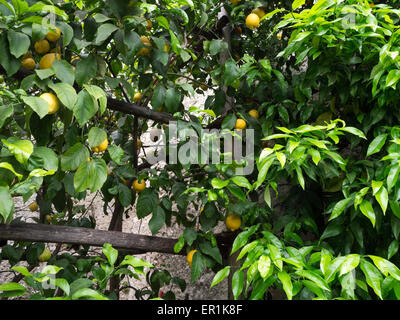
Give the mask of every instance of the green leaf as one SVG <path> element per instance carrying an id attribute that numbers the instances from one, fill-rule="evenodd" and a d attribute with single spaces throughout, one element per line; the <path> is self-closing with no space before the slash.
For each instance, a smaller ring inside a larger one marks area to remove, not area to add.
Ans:
<path id="1" fill-rule="evenodd" d="M 150 263 L 139 258 L 130 255 L 126 255 L 128 256 L 125 256 L 123 261 L 121 262 L 120 266 L 129 265 L 135 268 L 147 267 L 148 268 L 153 268 L 154 266 Z"/>
<path id="2" fill-rule="evenodd" d="M 242 176 L 235 176 L 230 179 L 233 183 L 234 183 L 240 187 L 244 187 L 250 190 L 252 190 L 252 186 L 249 182 L 248 179 Z"/>
<path id="3" fill-rule="evenodd" d="M 222 40 L 218 39 L 214 39 L 209 42 L 209 47 L 208 47 L 210 54 L 211 55 L 215 55 L 219 53 L 228 49 L 228 46 L 226 42 Z"/>
<path id="4" fill-rule="evenodd" d="M 174 246 L 174 252 L 177 253 L 178 253 L 183 249 L 185 242 L 183 235 L 180 235 L 178 239 L 178 240 Z"/>
<path id="5" fill-rule="evenodd" d="M 201 253 L 207 255 L 211 257 L 220 264 L 222 265 L 223 261 L 222 262 L 222 257 L 220 252 L 218 246 L 213 246 L 210 242 L 206 241 L 208 242 L 201 242 L 199 246 L 200 248 Z"/>
<path id="6" fill-rule="evenodd" d="M 168 30 L 170 29 L 168 20 L 163 16 L 160 16 L 156 18 L 156 19 L 161 27 L 162 27 Z"/>
<path id="7" fill-rule="evenodd" d="M 108 261 L 111 266 L 115 266 L 114 265 L 118 257 L 118 251 L 112 247 L 113 246 L 109 243 L 105 243 L 103 246 L 102 252 L 106 257 Z"/>
<path id="8" fill-rule="evenodd" d="M 282 168 L 285 166 L 286 161 L 286 157 L 284 153 L 276 151 L 275 153 L 277 158 L 280 163 Z"/>
<path id="9" fill-rule="evenodd" d="M 158 204 L 159 197 L 157 192 L 155 191 L 157 190 L 147 189 L 143 190 L 145 191 L 140 192 L 137 202 L 136 209 L 138 218 L 141 219 L 145 217 L 151 213 L 155 209 Z"/>
<path id="10" fill-rule="evenodd" d="M 295 165 L 295 169 L 297 174 L 298 181 L 303 190 L 305 190 L 305 182 L 303 174 L 301 168 L 297 165 Z"/>
<path id="11" fill-rule="evenodd" d="M 244 284 L 244 272 L 240 269 L 239 269 L 235 271 L 232 277 L 232 290 L 235 301 L 239 297 L 243 290 Z"/>
<path id="12" fill-rule="evenodd" d="M 65 171 L 73 171 L 77 169 L 82 163 L 87 162 L 90 155 L 89 151 L 86 146 L 78 142 L 73 146 L 68 149 L 62 156 L 61 154 L 61 169 Z"/>
<path id="13" fill-rule="evenodd" d="M 10 29 L 7 33 L 8 40 L 9 44 L 10 52 L 14 57 L 18 58 L 20 57 L 28 51 L 30 46 L 30 41 L 29 37 L 25 34 L 20 32 L 16 32 L 16 31 Z"/>
<path id="14" fill-rule="evenodd" d="M 385 143 L 387 138 L 387 134 L 382 134 L 378 136 L 369 144 L 367 152 L 367 157 L 380 151 L 382 147 L 383 147 Z"/>
<path id="15" fill-rule="evenodd" d="M 100 44 L 104 41 L 109 37 L 117 30 L 118 30 L 118 27 L 110 23 L 103 23 L 105 24 L 101 24 L 97 31 L 96 41 L 95 39 L 96 44 Z"/>
<path id="16" fill-rule="evenodd" d="M 40 119 L 41 119 L 47 115 L 49 111 L 49 106 L 47 102 L 43 99 L 39 97 L 27 96 L 22 96 L 21 98 L 24 102 L 26 104 L 34 111 L 39 115 Z"/>
<path id="17" fill-rule="evenodd" d="M 88 299 L 89 300 L 109 300 L 108 298 L 104 296 L 100 293 L 99 292 L 89 288 L 84 288 L 77 290 L 72 296 L 72 300 L 78 300 L 84 298 Z"/>
<path id="18" fill-rule="evenodd" d="M 152 233 L 152 235 L 156 234 L 161 228 L 164 225 L 165 221 L 165 213 L 163 209 L 159 206 L 157 206 L 154 210 L 151 218 L 148 224 L 149 228 Z"/>
<path id="19" fill-rule="evenodd" d="M 340 270 L 340 276 L 345 274 L 351 271 L 357 267 L 359 265 L 360 261 L 360 256 L 357 254 L 349 254 L 351 255 L 347 255 L 345 259 L 341 265 Z"/>
<path id="20" fill-rule="evenodd" d="M 244 257 L 248 252 L 252 250 L 258 245 L 259 241 L 257 240 L 254 241 L 245 245 L 236 259 L 236 261 L 238 261 Z"/>
<path id="21" fill-rule="evenodd" d="M 14 109 L 13 105 L 2 105 L 4 106 L 0 106 L 0 129 L 2 128 L 6 120 L 13 115 Z"/>
<path id="22" fill-rule="evenodd" d="M 231 59 L 226 62 L 225 61 L 224 72 L 224 79 L 225 85 L 231 85 L 235 80 L 240 78 L 240 73 L 239 69 L 234 61 L 234 60 Z"/>
<path id="23" fill-rule="evenodd" d="M 321 160 L 321 156 L 319 151 L 315 149 L 311 148 L 310 149 L 309 147 L 308 152 L 311 156 L 312 157 L 312 161 L 316 164 L 314 165 L 318 165 L 319 161 Z"/>
<path id="24" fill-rule="evenodd" d="M 370 220 L 374 228 L 375 226 L 376 216 L 372 206 L 370 202 L 364 199 L 360 205 L 360 209 L 363 214 L 364 215 Z"/>
<path id="25" fill-rule="evenodd" d="M 259 171 L 256 183 L 255 184 L 255 189 L 257 189 L 263 183 L 266 178 L 268 171 L 270 167 L 274 161 L 274 158 L 270 158 L 264 162 L 260 170 Z"/>
<path id="26" fill-rule="evenodd" d="M 361 259 L 360 263 L 360 267 L 364 274 L 366 279 L 367 284 L 371 287 L 379 298 L 382 299 L 381 285 L 382 281 L 382 277 L 380 273 L 376 267 L 372 264 L 364 259 Z"/>
<path id="27" fill-rule="evenodd" d="M 1 140 L 6 147 L 7 147 L 10 152 L 10 153 L 14 155 L 17 161 L 25 166 L 27 165 L 29 157 L 33 152 L 33 145 L 31 141 L 27 140 L 23 140 L 13 137 L 11 137 L 6 140 L 4 139 Z"/>
<path id="28" fill-rule="evenodd" d="M 14 202 L 13 198 L 12 198 L 9 190 L 8 187 L 0 186 L 0 214 L 3 218 L 3 222 L 7 222 L 11 220 L 12 215 L 14 211 Z"/>
<path id="29" fill-rule="evenodd" d="M 237 118 L 235 114 L 231 113 L 232 114 L 229 114 L 224 118 L 222 122 L 221 129 L 225 129 L 232 130 L 235 126 Z"/>
<path id="30" fill-rule="evenodd" d="M 268 256 L 262 255 L 258 260 L 257 268 L 262 278 L 265 279 L 269 276 L 271 268 L 271 260 Z"/>
<path id="31" fill-rule="evenodd" d="M 13 282 L 9 282 L 9 283 L 0 284 L 0 291 L 4 291 L 2 292 L 4 293 L 0 294 L 0 297 L 9 297 L 20 296 L 24 295 L 26 291 L 25 287 L 21 285 L 18 283 Z"/>
<path id="32" fill-rule="evenodd" d="M 343 227 L 340 225 L 332 223 L 330 223 L 326 228 L 320 238 L 320 241 L 323 241 L 322 240 L 330 237 L 334 237 L 338 235 L 343 231 Z"/>
<path id="33" fill-rule="evenodd" d="M 231 268 L 230 266 L 227 266 L 217 272 L 214 277 L 210 286 L 210 288 L 214 286 L 222 281 L 227 277 L 228 277 L 230 272 Z"/>
<path id="34" fill-rule="evenodd" d="M 336 218 L 341 215 L 347 206 L 348 206 L 349 202 L 353 200 L 352 198 L 348 198 L 341 200 L 335 204 L 334 209 L 333 207 L 332 213 L 329 219 L 329 221 L 330 221 Z"/>
<path id="35" fill-rule="evenodd" d="M 247 243 L 249 237 L 255 232 L 255 228 L 251 229 L 250 227 L 250 229 L 242 232 L 238 234 L 234 241 L 232 245 L 231 254 L 232 254 L 242 247 Z"/>
<path id="36" fill-rule="evenodd" d="M 388 192 L 390 192 L 393 186 L 396 184 L 400 170 L 400 166 L 398 163 L 392 166 L 391 167 L 387 176 L 387 182 Z"/>
<path id="37" fill-rule="evenodd" d="M 390 243 L 390 244 L 388 248 L 388 252 L 387 259 L 390 259 L 398 252 L 399 248 L 399 241 L 395 239 Z"/>
<path id="38" fill-rule="evenodd" d="M 104 141 L 107 139 L 107 132 L 102 129 L 96 127 L 92 127 L 89 132 L 88 137 L 88 142 L 90 147 L 95 147 L 99 145 Z"/>
<path id="39" fill-rule="evenodd" d="M 400 271 L 398 267 L 396 265 L 389 261 L 385 259 L 378 256 L 371 255 L 367 255 L 374 263 L 377 268 L 387 277 L 390 275 L 397 280 L 400 281 Z"/>
<path id="40" fill-rule="evenodd" d="M 101 115 L 106 110 L 107 104 L 107 98 L 106 94 L 103 89 L 95 85 L 90 85 L 84 84 L 84 87 L 87 92 L 96 100 L 99 102 L 100 110 Z"/>
<path id="41" fill-rule="evenodd" d="M 118 164 L 121 164 L 122 159 L 124 155 L 124 151 L 121 147 L 114 145 L 112 145 L 108 147 L 107 150 L 112 160 L 113 161 Z"/>
<path id="42" fill-rule="evenodd" d="M 342 165 L 346 164 L 345 163 L 343 159 L 339 154 L 335 152 L 329 151 L 324 150 L 323 153 L 327 154 L 329 156 L 336 162 Z"/>
<path id="43" fill-rule="evenodd" d="M 53 62 L 51 67 L 54 71 L 57 78 L 62 82 L 68 84 L 72 86 L 74 84 L 75 78 L 74 70 L 73 68 L 67 61 L 63 60 L 57 60 Z"/>
<path id="44" fill-rule="evenodd" d="M 281 282 L 283 286 L 283 288 L 287 296 L 288 300 L 292 300 L 293 294 L 293 284 L 292 284 L 290 275 L 286 272 L 285 271 L 281 271 L 279 272 L 278 273 L 278 277 Z"/>
<path id="45" fill-rule="evenodd" d="M 223 180 L 219 178 L 216 177 L 211 180 L 211 184 L 213 187 L 213 188 L 217 189 L 221 189 L 225 187 L 229 184 L 229 180 Z"/>
<path id="46" fill-rule="evenodd" d="M 67 280 L 62 278 L 59 278 L 55 279 L 55 285 L 64 291 L 65 295 L 69 296 L 70 294 L 70 286 Z"/>
<path id="47" fill-rule="evenodd" d="M 198 279 L 201 275 L 203 271 L 205 266 L 201 254 L 197 251 L 196 251 L 193 256 L 192 264 L 191 269 L 191 283 L 192 283 Z"/>
<path id="48" fill-rule="evenodd" d="M 357 136 L 363 139 L 367 139 L 362 131 L 356 128 L 352 127 L 342 127 L 344 128 L 339 128 L 339 130 L 347 132 Z"/>
<path id="49" fill-rule="evenodd" d="M 17 72 L 21 65 L 20 61 L 16 58 L 10 54 L 10 52 L 8 42 L 6 38 L 5 34 L 4 32 L 0 38 L 0 63 L 6 71 L 9 77 L 13 75 Z"/>
<path id="50" fill-rule="evenodd" d="M 78 95 L 77 100 L 73 108 L 73 113 L 81 127 L 82 126 L 87 123 L 87 121 L 93 117 L 96 113 L 98 109 L 98 107 L 97 103 L 94 99 L 87 91 L 83 90 L 81 91 L 80 91 Z"/>
<path id="51" fill-rule="evenodd" d="M 388 203 L 388 193 L 387 189 L 383 186 L 382 186 L 379 192 L 375 194 L 375 197 L 378 202 L 379 203 L 384 214 L 386 213 L 386 211 Z"/>
<path id="52" fill-rule="evenodd" d="M 93 193 L 101 188 L 106 180 L 108 171 L 107 166 L 104 160 L 96 158 L 89 161 L 82 162 L 74 176 L 74 185 L 76 192 L 82 192 L 88 189 Z"/>
<path id="53" fill-rule="evenodd" d="M 26 276 L 30 276 L 32 275 L 25 266 L 15 266 L 10 269 L 17 272 L 19 272 L 21 275 Z"/>
<path id="54" fill-rule="evenodd" d="M 324 290 L 330 291 L 330 289 L 326 281 L 320 276 L 315 272 L 308 270 L 297 270 L 296 273 L 297 274 L 300 276 L 308 279 L 315 283 L 317 286 Z"/>
<path id="55" fill-rule="evenodd" d="M 304 5 L 305 4 L 305 0 L 294 0 L 292 4 L 292 9 L 295 10 Z"/>
<path id="56" fill-rule="evenodd" d="M 168 112 L 173 113 L 177 112 L 179 109 L 180 104 L 181 100 L 181 93 L 175 88 L 168 88 L 168 89 L 165 94 L 165 106 Z"/>
<path id="57" fill-rule="evenodd" d="M 271 244 L 267 244 L 267 247 L 269 251 L 270 256 L 274 264 L 282 271 L 283 267 L 282 257 L 280 252 L 278 248 L 275 246 Z"/>
<path id="58" fill-rule="evenodd" d="M 70 110 L 73 110 L 75 104 L 77 100 L 77 95 L 75 90 L 71 85 L 67 83 L 60 82 L 58 83 L 53 83 L 49 84 L 49 88 L 50 88 L 56 93 L 57 97 L 61 102 L 64 105 Z"/>
<path id="59" fill-rule="evenodd" d="M 10 163 L 6 162 L 0 162 L 0 168 L 6 169 L 12 172 L 16 175 L 19 180 L 21 180 L 23 176 L 23 175 L 20 174 L 16 172 L 14 168 Z"/>
<path id="60" fill-rule="evenodd" d="M 391 87 L 394 89 L 396 89 L 396 85 L 400 78 L 400 70 L 396 69 L 391 69 L 388 74 L 386 79 L 386 83 L 385 86 L 387 87 Z"/>
<path id="61" fill-rule="evenodd" d="M 93 55 L 89 55 L 88 57 L 81 60 L 77 63 L 75 73 L 76 81 L 82 88 L 83 84 L 87 83 L 93 78 L 96 76 L 98 66 L 97 65 L 97 60 L 95 56 Z"/>

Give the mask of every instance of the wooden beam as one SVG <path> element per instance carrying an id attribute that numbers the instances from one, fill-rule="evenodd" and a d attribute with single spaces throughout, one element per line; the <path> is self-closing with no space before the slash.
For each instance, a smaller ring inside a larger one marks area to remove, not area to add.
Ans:
<path id="1" fill-rule="evenodd" d="M 168 113 L 155 111 L 147 107 L 144 107 L 137 104 L 125 102 L 125 101 L 114 99 L 108 96 L 107 101 L 107 108 L 112 110 L 121 112 L 125 114 L 129 114 L 148 119 L 150 119 L 156 122 L 163 123 L 168 123 L 171 121 L 176 121 L 173 116 Z"/>
<path id="2" fill-rule="evenodd" d="M 126 251 L 143 252 L 155 252 L 171 254 L 176 254 L 173 249 L 177 239 L 159 237 L 114 231 L 99 230 L 79 227 L 62 226 L 42 224 L 24 223 L 14 223 L 10 224 L 0 224 L 0 240 L 8 240 L 30 242 L 59 243 L 87 245 L 99 247 L 102 247 L 104 243 L 110 243 L 116 249 Z M 222 255 L 226 254 L 233 240 L 231 233 L 222 233 L 216 236 Z M 186 255 L 186 251 L 182 250 L 177 254 Z"/>

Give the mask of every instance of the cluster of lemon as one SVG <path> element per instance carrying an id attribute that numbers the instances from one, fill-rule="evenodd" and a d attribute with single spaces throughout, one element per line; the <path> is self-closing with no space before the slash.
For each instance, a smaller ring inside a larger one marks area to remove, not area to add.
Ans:
<path id="1" fill-rule="evenodd" d="M 40 58 L 39 65 L 39 69 L 45 69 L 50 68 L 55 60 L 59 60 L 61 59 L 59 51 L 57 47 L 50 50 L 50 43 L 56 43 L 61 36 L 61 31 L 56 26 L 55 31 L 50 30 L 46 35 L 45 38 L 34 43 L 34 49 L 37 54 L 44 55 Z M 53 114 L 57 112 L 59 108 L 59 102 L 56 96 L 52 93 L 46 92 L 39 96 L 48 103 L 49 107 L 48 114 Z M 31 52 L 28 52 L 23 55 L 21 64 L 23 68 L 28 70 L 32 70 L 36 68 L 36 63 L 33 57 Z"/>
<path id="2" fill-rule="evenodd" d="M 142 56 L 146 56 L 150 57 L 151 55 L 152 44 L 151 41 L 150 37 L 143 35 L 140 38 L 141 41 L 144 46 L 144 47 L 139 50 L 138 55 Z M 152 27 L 152 24 L 151 20 L 147 19 L 147 25 L 146 27 L 147 31 L 151 31 Z M 167 44 L 165 44 L 163 50 L 166 52 L 170 51 L 169 50 L 169 45 Z"/>
<path id="3" fill-rule="evenodd" d="M 34 43 L 34 49 L 36 53 L 42 56 L 39 62 L 39 69 L 45 69 L 50 68 L 55 60 L 60 60 L 60 55 L 58 47 L 51 49 L 51 43 L 56 43 L 61 36 L 61 31 L 57 26 L 54 31 L 51 30 L 46 34 L 45 39 L 40 40 Z M 31 52 L 27 52 L 22 59 L 22 67 L 28 70 L 32 70 L 36 68 L 36 63 L 33 57 Z"/>

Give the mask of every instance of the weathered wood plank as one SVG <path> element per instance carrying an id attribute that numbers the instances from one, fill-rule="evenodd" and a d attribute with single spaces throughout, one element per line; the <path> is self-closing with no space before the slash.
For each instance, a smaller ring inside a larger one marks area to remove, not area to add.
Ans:
<path id="1" fill-rule="evenodd" d="M 173 248 L 178 239 L 174 239 L 114 231 L 90 229 L 80 227 L 60 226 L 43 224 L 21 223 L 13 223 L 11 224 L 0 224 L 0 240 L 8 240 L 34 242 L 77 244 L 102 247 L 104 243 L 110 243 L 114 248 L 127 251 L 156 252 L 162 253 L 175 254 Z M 222 233 L 216 237 L 223 254 L 232 242 L 232 236 L 228 233 Z M 186 255 L 186 250 L 181 250 L 180 254 Z"/>

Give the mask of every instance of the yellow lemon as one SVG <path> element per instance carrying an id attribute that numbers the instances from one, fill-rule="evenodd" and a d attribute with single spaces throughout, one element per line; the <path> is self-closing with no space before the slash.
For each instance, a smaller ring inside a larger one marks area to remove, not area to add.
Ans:
<path id="1" fill-rule="evenodd" d="M 29 206 L 30 211 L 32 212 L 37 211 L 39 207 L 38 206 L 37 202 L 32 202 Z"/>
<path id="2" fill-rule="evenodd" d="M 192 265 L 193 255 L 198 251 L 195 249 L 193 250 L 191 250 L 187 255 L 187 261 L 189 265 L 190 268 Z"/>
<path id="3" fill-rule="evenodd" d="M 33 57 L 31 52 L 29 51 L 23 55 L 22 60 L 24 60 L 28 58 L 32 58 Z"/>
<path id="4" fill-rule="evenodd" d="M 246 128 L 246 124 L 245 120 L 241 119 L 237 119 L 235 127 L 235 129 L 240 130 L 242 130 Z"/>
<path id="5" fill-rule="evenodd" d="M 137 148 L 138 150 L 142 148 L 142 143 L 140 139 L 137 139 Z"/>
<path id="6" fill-rule="evenodd" d="M 49 53 L 45 55 L 44 55 L 39 62 L 39 68 L 41 69 L 45 69 L 50 68 L 55 60 L 59 60 L 61 59 L 60 54 L 56 53 Z"/>
<path id="7" fill-rule="evenodd" d="M 61 34 L 60 28 L 56 27 L 56 32 L 55 32 L 51 30 L 46 34 L 46 39 L 51 42 L 55 42 L 56 41 L 60 38 Z"/>
<path id="8" fill-rule="evenodd" d="M 47 53 L 50 49 L 50 45 L 49 42 L 45 39 L 38 41 L 34 44 L 34 48 L 37 53 L 39 54 L 43 54 Z"/>
<path id="9" fill-rule="evenodd" d="M 251 12 L 254 13 L 261 19 L 264 15 L 265 17 L 265 13 L 263 9 L 259 7 L 255 9 Z"/>
<path id="10" fill-rule="evenodd" d="M 149 37 L 145 36 L 141 36 L 140 39 L 143 44 L 144 45 L 146 46 L 151 47 L 151 42 Z"/>
<path id="11" fill-rule="evenodd" d="M 278 40 L 281 40 L 282 38 L 282 32 L 279 32 L 279 34 L 278 32 L 276 36 Z"/>
<path id="12" fill-rule="evenodd" d="M 36 64 L 33 58 L 27 58 L 22 61 L 22 67 L 25 69 L 29 70 L 33 70 L 35 68 Z"/>
<path id="13" fill-rule="evenodd" d="M 69 62 L 73 63 L 73 62 L 81 60 L 81 59 L 78 55 L 74 54 L 71 58 L 71 61 Z"/>
<path id="14" fill-rule="evenodd" d="M 163 50 L 165 51 L 163 52 L 168 52 L 169 50 L 169 45 L 167 44 L 165 44 Z"/>
<path id="15" fill-rule="evenodd" d="M 51 216 L 50 215 L 46 215 L 46 217 L 45 217 L 47 222 L 50 224 L 52 219 L 51 220 Z"/>
<path id="16" fill-rule="evenodd" d="M 108 139 L 106 138 L 102 143 L 97 146 L 93 147 L 92 146 L 92 151 L 97 152 L 97 153 L 102 152 L 106 150 L 108 146 Z"/>
<path id="17" fill-rule="evenodd" d="M 50 93 L 45 93 L 39 96 L 41 98 L 47 102 L 49 106 L 49 109 L 48 114 L 53 114 L 57 112 L 59 108 L 59 103 L 58 99 L 54 94 Z"/>
<path id="18" fill-rule="evenodd" d="M 138 193 L 142 191 L 146 188 L 146 184 L 144 180 L 139 181 L 136 179 L 135 179 L 132 185 L 132 189 L 133 189 Z"/>
<path id="19" fill-rule="evenodd" d="M 41 255 L 38 258 L 39 261 L 42 262 L 48 261 L 51 257 L 51 253 L 49 249 L 45 248 Z"/>
<path id="20" fill-rule="evenodd" d="M 138 92 L 134 94 L 134 101 L 137 102 L 140 100 L 141 100 L 142 96 L 142 93 Z"/>
<path id="21" fill-rule="evenodd" d="M 258 15 L 254 13 L 250 13 L 246 18 L 246 20 L 245 22 L 247 27 L 252 30 L 258 27 L 260 22 L 260 19 Z"/>
<path id="22" fill-rule="evenodd" d="M 152 28 L 152 24 L 151 20 L 148 19 L 147 22 L 147 26 L 146 27 L 147 31 L 150 31 Z"/>
<path id="23" fill-rule="evenodd" d="M 60 47 L 56 47 L 52 49 L 51 48 L 50 53 L 56 53 L 60 54 L 61 52 L 61 48 Z"/>
<path id="24" fill-rule="evenodd" d="M 228 215 L 225 221 L 226 226 L 228 230 L 232 231 L 232 232 L 240 228 L 241 224 L 241 218 L 239 215 L 235 214 L 232 214 Z"/>
<path id="25" fill-rule="evenodd" d="M 253 109 L 249 111 L 249 115 L 252 117 L 253 117 L 257 119 L 259 118 L 259 114 L 257 110 Z"/>
<path id="26" fill-rule="evenodd" d="M 150 56 L 150 49 L 148 48 L 142 48 L 138 51 L 138 55 L 141 56 Z"/>

